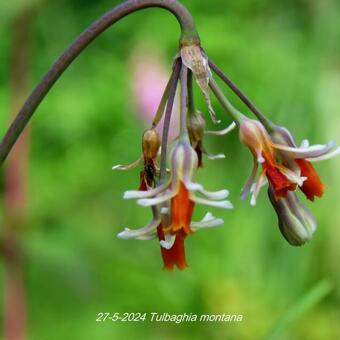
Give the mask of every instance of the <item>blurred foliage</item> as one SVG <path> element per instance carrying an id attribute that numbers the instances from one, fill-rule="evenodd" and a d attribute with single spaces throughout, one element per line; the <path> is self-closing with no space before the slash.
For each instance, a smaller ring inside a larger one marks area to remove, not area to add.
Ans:
<path id="1" fill-rule="evenodd" d="M 163 51 L 168 70 L 177 48 L 179 29 L 175 20 L 165 10 L 151 9 L 133 14 L 107 31 L 88 48 L 58 82 L 37 111 L 32 121 L 32 140 L 29 173 L 30 196 L 27 222 L 22 230 L 26 255 L 25 270 L 29 315 L 29 339 L 119 339 L 123 338 L 172 339 L 259 339 L 273 332 L 277 339 L 338 339 L 340 335 L 340 275 L 337 264 L 340 256 L 339 210 L 337 206 L 340 187 L 339 173 L 340 159 L 316 165 L 327 186 L 327 191 L 323 199 L 308 205 L 318 218 L 318 229 L 311 243 L 299 248 L 290 247 L 279 233 L 276 217 L 263 190 L 255 209 L 238 199 L 240 189 L 250 171 L 251 159 L 249 151 L 239 144 L 236 131 L 226 138 L 211 137 L 206 143 L 211 150 L 227 153 L 226 160 L 205 163 L 205 167 L 198 176 L 208 189 L 229 188 L 236 208 L 232 211 L 213 211 L 226 220 L 223 227 L 198 233 L 186 240 L 187 256 L 190 267 L 186 271 L 163 272 L 157 241 L 118 240 L 115 235 L 125 226 L 142 227 L 150 218 L 150 212 L 132 202 L 122 200 L 122 191 L 138 187 L 138 169 L 123 173 L 110 171 L 112 165 L 136 159 L 140 152 L 140 137 L 145 126 L 140 125 L 130 91 L 131 77 L 128 60 L 136 44 L 144 40 L 151 41 Z M 340 3 L 336 0 L 298 0 L 280 1 L 258 0 L 203 1 L 185 0 L 184 4 L 192 11 L 206 52 L 249 96 L 274 121 L 291 129 L 299 142 L 306 137 L 317 144 L 339 137 L 340 115 Z M 0 3 L 0 131 L 2 136 L 6 128 L 9 106 L 8 70 L 9 66 L 10 20 L 31 5 L 36 6 L 33 26 L 32 87 L 71 41 L 91 22 L 119 1 L 68 0 L 36 2 L 31 0 Z M 132 311 L 206 314 L 230 313 L 245 314 L 242 323 L 185 323 L 181 324 L 151 323 L 95 323 L 98 312 L 128 312 Z M 328 293 L 307 308 L 295 307 L 325 278 L 332 288 Z M 215 107 L 225 126 L 229 120 L 215 101 Z M 230 91 L 225 88 L 235 105 L 249 113 Z M 197 90 L 198 108 L 207 111 Z M 292 314 L 297 316 L 283 326 L 277 321 L 290 319 Z M 195 215 L 200 218 L 205 210 L 198 206 Z M 3 286 L 3 269 L 0 269 L 0 290 Z"/>

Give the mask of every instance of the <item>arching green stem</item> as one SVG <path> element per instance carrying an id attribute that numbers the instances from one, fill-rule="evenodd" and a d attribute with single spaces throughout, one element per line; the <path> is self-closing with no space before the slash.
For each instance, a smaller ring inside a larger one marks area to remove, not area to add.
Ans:
<path id="1" fill-rule="evenodd" d="M 185 7 L 175 0 L 129 0 L 114 8 L 108 12 L 88 27 L 70 46 L 60 57 L 54 64 L 36 87 L 24 104 L 6 133 L 0 145 L 0 166 L 5 159 L 37 108 L 54 84 L 71 63 L 85 48 L 105 30 L 116 22 L 129 14 L 142 9 L 152 7 L 158 7 L 166 9 L 175 15 L 181 27 L 180 45 L 185 45 L 194 43 L 199 44 L 199 38 L 191 15 Z"/>

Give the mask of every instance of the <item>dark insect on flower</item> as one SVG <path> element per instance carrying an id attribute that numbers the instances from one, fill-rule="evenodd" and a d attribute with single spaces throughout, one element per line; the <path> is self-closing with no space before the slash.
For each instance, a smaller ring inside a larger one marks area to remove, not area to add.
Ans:
<path id="1" fill-rule="evenodd" d="M 144 160 L 144 166 L 140 173 L 140 181 L 139 190 L 145 191 L 150 189 L 155 186 L 157 181 L 156 179 L 158 171 L 158 167 L 156 159 L 160 146 L 161 141 L 158 132 L 153 128 L 152 128 L 145 131 L 142 138 L 142 154 L 137 160 L 130 164 L 125 166 L 121 165 L 117 165 L 112 168 L 114 170 L 125 170 L 132 169 L 136 167 Z"/>

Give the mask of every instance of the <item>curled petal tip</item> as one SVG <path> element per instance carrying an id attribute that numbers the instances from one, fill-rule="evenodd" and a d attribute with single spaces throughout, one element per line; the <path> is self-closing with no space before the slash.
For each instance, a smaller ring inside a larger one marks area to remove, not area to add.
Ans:
<path id="1" fill-rule="evenodd" d="M 225 201 L 221 201 L 221 208 L 229 209 L 233 209 L 234 207 L 232 203 L 230 201 L 226 200 Z"/>
<path id="2" fill-rule="evenodd" d="M 325 160 L 330 159 L 334 157 L 335 157 L 340 154 L 340 147 L 337 148 L 323 155 L 316 157 L 310 158 L 306 158 L 307 160 L 311 162 L 315 162 Z"/>
<path id="3" fill-rule="evenodd" d="M 226 158 L 225 154 L 219 153 L 221 154 L 214 154 L 216 155 L 212 154 L 208 154 L 208 159 L 213 160 L 221 159 L 225 159 Z"/>
<path id="4" fill-rule="evenodd" d="M 250 205 L 253 206 L 257 205 L 256 204 L 256 198 L 253 196 L 252 196 L 250 201 Z"/>
<path id="5" fill-rule="evenodd" d="M 191 228 L 192 226 L 193 230 L 197 230 L 203 228 L 207 228 L 216 227 L 222 225 L 224 222 L 224 220 L 220 218 L 215 218 L 212 214 L 211 212 L 206 213 L 206 214 L 201 221 L 197 222 L 191 222 Z"/>
<path id="6" fill-rule="evenodd" d="M 139 165 L 143 158 L 142 156 L 140 157 L 135 161 L 130 164 L 126 165 L 123 165 L 119 164 L 112 167 L 112 170 L 127 170 L 135 168 Z"/>
<path id="7" fill-rule="evenodd" d="M 131 190 L 132 191 L 125 191 L 123 195 L 123 198 L 126 199 L 136 198 L 136 195 L 138 198 L 139 194 L 138 196 L 139 191 L 135 191 Z"/>
<path id="8" fill-rule="evenodd" d="M 216 200 L 220 200 L 225 198 L 229 195 L 229 191 L 225 189 L 223 189 L 218 191 L 212 192 L 204 190 L 200 190 L 200 192 L 208 198 L 211 199 Z"/>
<path id="9" fill-rule="evenodd" d="M 142 206 L 146 206 L 145 207 L 152 205 L 150 203 L 150 200 L 148 199 L 141 199 L 137 200 L 137 203 Z"/>
<path id="10" fill-rule="evenodd" d="M 165 240 L 160 240 L 160 246 L 163 248 L 168 250 L 172 248 L 175 242 L 176 236 L 177 235 L 165 235 Z"/>
<path id="11" fill-rule="evenodd" d="M 304 141 L 303 139 L 300 145 L 300 148 L 307 148 L 309 145 L 309 140 L 308 139 L 304 139 Z"/>
<path id="12" fill-rule="evenodd" d="M 207 212 L 205 216 L 203 217 L 202 222 L 204 222 L 208 220 L 215 218 L 214 217 L 211 212 Z"/>
<path id="13" fill-rule="evenodd" d="M 125 229 L 117 234 L 117 237 L 123 239 L 128 239 L 129 237 L 128 238 L 128 233 L 130 230 L 129 228 L 125 228 Z"/>
<path id="14" fill-rule="evenodd" d="M 198 191 L 203 190 L 203 186 L 200 184 L 192 182 L 186 182 L 185 184 L 188 190 L 191 191 Z"/>

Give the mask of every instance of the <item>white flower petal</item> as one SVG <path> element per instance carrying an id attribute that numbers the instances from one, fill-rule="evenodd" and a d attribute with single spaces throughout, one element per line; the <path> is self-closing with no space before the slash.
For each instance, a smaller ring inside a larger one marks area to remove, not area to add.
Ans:
<path id="1" fill-rule="evenodd" d="M 297 158 L 310 158 L 319 157 L 324 155 L 331 149 L 335 146 L 335 141 L 330 141 L 329 143 L 325 144 L 317 144 L 302 148 L 296 148 L 284 145 L 276 144 L 273 145 L 276 149 L 284 151 L 293 153 L 296 159 Z"/>
<path id="2" fill-rule="evenodd" d="M 156 237 L 156 230 L 160 222 L 160 219 L 153 219 L 150 223 L 143 227 L 138 229 L 132 229 L 126 228 L 116 236 L 122 239 L 128 239 L 133 238 L 143 240 L 147 240 L 152 239 Z"/>
<path id="3" fill-rule="evenodd" d="M 148 206 L 152 206 L 160 204 L 169 200 L 174 196 L 176 195 L 177 191 L 175 190 L 167 190 L 167 191 L 158 196 L 154 198 L 144 198 L 137 200 L 137 202 L 139 205 L 147 207 Z"/>
<path id="4" fill-rule="evenodd" d="M 247 197 L 250 192 L 255 180 L 258 168 L 258 162 L 257 162 L 254 160 L 253 168 L 251 174 L 241 192 L 241 199 L 243 200 Z"/>
<path id="5" fill-rule="evenodd" d="M 214 201 L 198 197 L 191 193 L 191 195 L 190 196 L 193 201 L 199 204 L 221 208 L 228 209 L 232 209 L 233 207 L 232 203 L 231 202 L 227 200 L 219 201 Z"/>
<path id="6" fill-rule="evenodd" d="M 185 185 L 187 189 L 187 190 L 192 191 L 199 191 L 203 189 L 203 186 L 201 184 L 194 182 L 192 182 L 189 177 L 190 176 L 184 176 L 183 180 Z"/>
<path id="7" fill-rule="evenodd" d="M 211 212 L 207 212 L 206 214 L 200 222 L 205 222 L 215 218 Z"/>
<path id="8" fill-rule="evenodd" d="M 310 143 L 309 144 L 309 140 L 305 139 L 303 140 L 302 141 L 300 147 L 301 148 L 305 148 L 309 147 Z"/>
<path id="9" fill-rule="evenodd" d="M 164 215 L 169 214 L 170 209 L 167 207 L 162 207 L 160 211 L 161 214 Z"/>
<path id="10" fill-rule="evenodd" d="M 172 248 L 174 244 L 176 237 L 176 235 L 166 234 L 164 235 L 165 239 L 166 240 L 161 240 L 160 243 L 161 247 L 166 249 L 168 250 Z"/>
<path id="11" fill-rule="evenodd" d="M 223 224 L 224 223 L 223 219 L 219 218 L 215 218 L 209 211 L 200 222 L 196 222 L 192 221 L 190 226 L 194 231 L 200 229 L 200 228 L 204 228 L 215 227 Z"/>
<path id="12" fill-rule="evenodd" d="M 167 188 L 170 184 L 170 182 L 168 182 L 153 189 L 144 191 L 137 190 L 133 190 L 125 191 L 123 197 L 125 199 L 132 199 L 145 198 L 149 198 L 155 196 L 159 194 Z"/>
<path id="13" fill-rule="evenodd" d="M 262 171 L 257 182 L 252 191 L 253 191 L 251 198 L 250 204 L 251 206 L 255 206 L 256 204 L 257 197 L 259 193 L 261 188 L 265 185 L 266 181 L 265 173 L 263 172 Z"/>
<path id="14" fill-rule="evenodd" d="M 132 169 L 138 166 L 141 161 L 142 161 L 143 157 L 142 154 L 138 159 L 130 164 L 127 165 L 123 165 L 119 164 L 112 167 L 112 170 L 127 170 Z"/>
<path id="15" fill-rule="evenodd" d="M 232 131 L 236 126 L 236 123 L 234 122 L 232 122 L 228 127 L 222 130 L 213 131 L 211 130 L 206 130 L 204 133 L 207 135 L 213 135 L 220 136 L 225 135 Z"/>
<path id="16" fill-rule="evenodd" d="M 208 158 L 208 159 L 213 160 L 221 159 L 225 159 L 226 155 L 225 157 L 225 154 L 219 153 L 221 154 L 211 154 L 206 152 L 206 154 Z"/>
<path id="17" fill-rule="evenodd" d="M 208 198 L 211 199 L 216 200 L 220 200 L 225 198 L 229 195 L 229 191 L 225 189 L 213 192 L 207 191 L 203 189 L 202 189 L 198 191 L 200 192 Z"/>
<path id="18" fill-rule="evenodd" d="M 318 156 L 320 157 L 307 158 L 307 160 L 311 162 L 315 162 L 329 159 L 334 157 L 340 154 L 340 147 L 339 147 L 334 150 L 325 154 L 326 155 Z"/>

